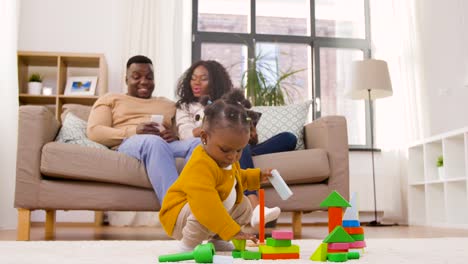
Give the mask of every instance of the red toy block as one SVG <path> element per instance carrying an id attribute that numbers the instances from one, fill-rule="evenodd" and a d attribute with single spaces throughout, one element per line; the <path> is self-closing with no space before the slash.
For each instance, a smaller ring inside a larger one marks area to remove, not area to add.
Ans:
<path id="1" fill-rule="evenodd" d="M 327 251 L 329 253 L 346 253 L 349 251 L 347 250 L 340 250 L 332 249 L 328 248 Z"/>
<path id="2" fill-rule="evenodd" d="M 265 239 L 265 221 L 264 216 L 265 200 L 265 196 L 264 189 L 259 189 L 258 196 L 259 194 L 259 207 L 260 211 L 259 222 L 259 241 L 260 243 L 264 243 Z"/>
<path id="3" fill-rule="evenodd" d="M 292 231 L 288 230 L 273 230 L 272 232 L 272 236 L 274 239 L 283 240 L 290 239 L 291 241 L 294 237 L 294 235 Z"/>
<path id="4" fill-rule="evenodd" d="M 279 254 L 281 253 L 277 253 L 275 254 L 262 254 L 262 259 L 268 259 L 272 260 L 277 259 L 298 259 L 300 258 L 300 254 L 298 253 L 285 253 Z"/>
<path id="5" fill-rule="evenodd" d="M 341 226 L 342 224 L 343 209 L 340 207 L 329 207 L 328 210 L 328 225 L 329 233 L 333 231 L 334 230 L 336 226 Z"/>
<path id="6" fill-rule="evenodd" d="M 344 227 L 345 231 L 349 234 L 351 235 L 360 234 L 364 234 L 364 229 L 361 227 Z"/>

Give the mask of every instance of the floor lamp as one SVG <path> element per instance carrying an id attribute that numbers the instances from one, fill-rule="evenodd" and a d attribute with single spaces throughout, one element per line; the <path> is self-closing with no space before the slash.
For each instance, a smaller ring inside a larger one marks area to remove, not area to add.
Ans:
<path id="1" fill-rule="evenodd" d="M 350 74 L 350 85 L 346 95 L 350 98 L 353 99 L 367 100 L 369 105 L 370 121 L 371 157 L 372 155 L 372 169 L 374 204 L 374 221 L 369 222 L 369 226 L 386 226 L 378 221 L 377 216 L 376 182 L 375 176 L 374 155 L 374 127 L 373 106 L 372 101 L 378 98 L 388 97 L 392 95 L 392 88 L 387 64 L 385 61 L 373 59 L 368 59 L 361 61 L 356 61 L 352 62 Z"/>

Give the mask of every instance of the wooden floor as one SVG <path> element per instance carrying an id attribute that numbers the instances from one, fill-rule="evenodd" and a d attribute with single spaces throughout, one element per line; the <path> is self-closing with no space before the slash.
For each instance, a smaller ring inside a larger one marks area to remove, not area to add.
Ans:
<path id="1" fill-rule="evenodd" d="M 169 239 L 161 227 L 113 227 L 109 226 L 95 227 L 90 224 L 76 224 L 58 223 L 56 229 L 56 235 L 55 240 L 67 240 L 71 241 L 76 240 L 164 240 Z M 420 227 L 397 226 L 385 227 L 364 227 L 366 238 L 422 238 L 445 237 L 468 237 L 468 229 L 450 229 L 442 228 Z M 323 224 L 308 224 L 303 227 L 302 239 L 322 239 L 326 237 L 327 233 L 327 227 Z M 44 240 L 44 229 L 43 224 L 33 224 L 31 232 L 31 240 Z M 0 230 L 0 241 L 16 240 L 16 230 Z M 291 229 L 291 226 L 284 224 L 280 224 L 275 229 Z"/>

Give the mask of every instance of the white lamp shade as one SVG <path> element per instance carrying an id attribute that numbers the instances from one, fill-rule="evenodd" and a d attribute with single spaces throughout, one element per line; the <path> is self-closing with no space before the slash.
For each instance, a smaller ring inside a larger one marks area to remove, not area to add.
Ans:
<path id="1" fill-rule="evenodd" d="M 354 61 L 351 65 L 349 86 L 347 91 L 346 96 L 352 99 L 369 99 L 369 89 L 370 91 L 370 100 L 386 97 L 392 95 L 392 87 L 387 64 L 384 60 L 368 59 L 361 61 Z"/>

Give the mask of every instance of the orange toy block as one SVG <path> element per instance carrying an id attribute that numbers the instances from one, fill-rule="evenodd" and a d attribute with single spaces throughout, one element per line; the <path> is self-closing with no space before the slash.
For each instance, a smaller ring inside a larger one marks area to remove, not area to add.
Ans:
<path id="1" fill-rule="evenodd" d="M 279 254 L 281 253 L 278 253 L 274 254 L 262 254 L 262 259 L 268 259 L 272 260 L 277 259 L 299 259 L 300 257 L 299 253 L 285 253 Z"/>
<path id="2" fill-rule="evenodd" d="M 347 233 L 351 235 L 362 234 L 364 234 L 364 229 L 361 227 L 346 227 L 344 228 Z"/>
<path id="3" fill-rule="evenodd" d="M 259 229 L 259 241 L 260 243 L 264 243 L 265 241 L 265 221 L 264 216 L 265 200 L 265 196 L 264 189 L 259 189 L 258 196 L 259 194 L 259 209 L 260 213 L 259 220 L 260 218 Z"/>
<path id="4" fill-rule="evenodd" d="M 329 207 L 328 210 L 328 225 L 329 233 L 333 231 L 334 230 L 336 226 L 341 226 L 342 224 L 343 209 L 340 207 Z"/>

